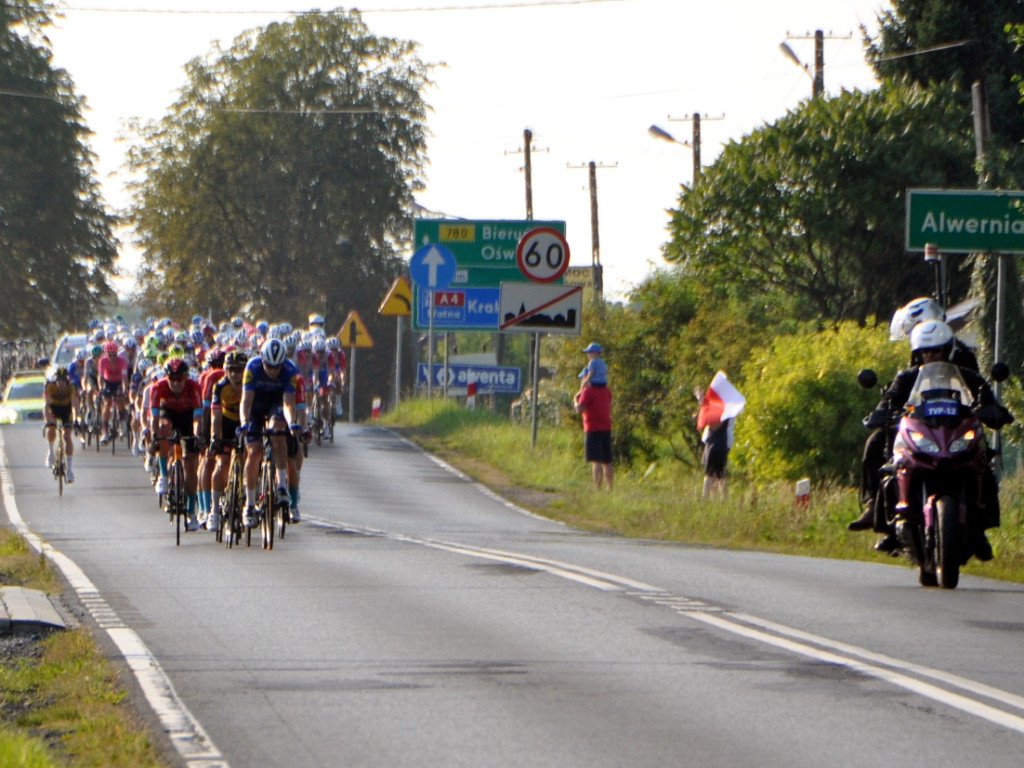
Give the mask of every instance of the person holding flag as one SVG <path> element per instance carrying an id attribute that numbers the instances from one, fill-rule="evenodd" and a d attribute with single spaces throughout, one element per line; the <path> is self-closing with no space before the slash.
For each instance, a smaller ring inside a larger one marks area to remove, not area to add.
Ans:
<path id="1" fill-rule="evenodd" d="M 726 477 L 726 467 L 729 451 L 732 447 L 734 436 L 734 418 L 745 408 L 745 397 L 729 382 L 724 371 L 718 371 L 706 391 L 694 390 L 700 402 L 697 418 L 697 428 L 702 431 L 704 477 L 702 491 L 702 499 L 715 495 L 724 501 L 727 492 Z"/>

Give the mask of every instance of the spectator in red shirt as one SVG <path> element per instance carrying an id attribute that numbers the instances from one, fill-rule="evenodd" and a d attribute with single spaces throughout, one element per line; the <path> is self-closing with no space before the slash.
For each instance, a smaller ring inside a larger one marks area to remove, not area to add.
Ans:
<path id="1" fill-rule="evenodd" d="M 612 422 L 611 413 L 612 394 L 608 385 L 591 382 L 582 387 L 574 397 L 574 404 L 576 412 L 582 415 L 583 427 L 585 435 L 585 459 L 592 464 L 593 479 L 597 488 L 601 489 L 606 485 L 610 492 L 613 487 L 613 475 L 611 437 Z"/>

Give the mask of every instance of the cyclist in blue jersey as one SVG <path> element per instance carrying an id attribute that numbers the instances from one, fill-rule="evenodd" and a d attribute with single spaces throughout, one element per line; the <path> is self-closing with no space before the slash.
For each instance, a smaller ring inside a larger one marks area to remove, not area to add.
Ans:
<path id="1" fill-rule="evenodd" d="M 273 437 L 273 450 L 276 473 L 278 502 L 288 504 L 288 452 L 285 434 L 287 430 L 297 434 L 300 430 L 296 400 L 296 386 L 299 370 L 287 357 L 286 345 L 279 339 L 272 338 L 263 343 L 260 355 L 247 362 L 242 381 L 242 396 L 239 411 L 241 425 L 239 431 L 245 433 L 246 447 L 245 475 L 246 497 L 246 508 L 243 515 L 243 523 L 250 527 L 258 522 L 254 513 L 260 464 L 262 459 L 262 447 L 263 429 L 268 428 L 275 433 Z"/>

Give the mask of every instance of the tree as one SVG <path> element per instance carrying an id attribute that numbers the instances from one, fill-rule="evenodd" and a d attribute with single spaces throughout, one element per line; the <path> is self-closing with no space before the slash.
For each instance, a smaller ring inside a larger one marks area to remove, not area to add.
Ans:
<path id="1" fill-rule="evenodd" d="M 80 113 L 85 101 L 75 94 L 73 82 L 66 72 L 52 66 L 52 57 L 42 31 L 50 23 L 47 4 L 26 1 L 0 3 L 0 251 L 3 255 L 4 273 L 0 286 L 0 337 L 46 337 L 60 328 L 81 324 L 114 295 L 108 280 L 115 270 L 116 244 L 112 234 L 113 218 L 105 209 L 93 174 L 92 155 L 86 143 L 88 131 Z"/>
<path id="2" fill-rule="evenodd" d="M 425 104 L 422 98 L 429 68 L 415 56 L 415 43 L 373 36 L 356 12 L 312 13 L 241 35 L 227 52 L 216 46 L 206 60 L 195 59 L 186 66 L 187 84 L 163 121 L 139 128 L 143 141 L 130 152 L 130 168 L 139 175 L 131 215 L 143 253 L 142 300 L 159 312 L 184 316 L 201 307 L 222 314 L 299 318 L 314 310 L 324 313 L 333 327 L 351 308 L 376 306 L 400 267 L 396 249 L 410 237 L 412 193 L 422 187 L 421 175 L 425 160 Z"/>
<path id="3" fill-rule="evenodd" d="M 809 100 L 782 119 L 730 144 L 693 187 L 684 188 L 672 220 L 672 239 L 664 248 L 665 257 L 685 274 L 705 284 L 725 286 L 734 294 L 766 302 L 778 317 L 833 323 L 849 318 L 863 324 L 872 316 L 885 317 L 912 297 L 928 293 L 928 274 L 917 257 L 904 254 L 905 188 L 970 185 L 973 174 L 973 141 L 970 134 L 970 116 L 959 109 L 956 101 L 911 85 L 889 84 L 869 93 L 845 92 L 836 97 Z M 954 286 L 962 293 L 965 284 L 963 279 Z"/>
<path id="4" fill-rule="evenodd" d="M 1014 79 L 1024 73 L 1024 57 L 1006 32 L 1006 25 L 1020 21 L 1022 6 L 1021 0 L 973 0 L 969 4 L 958 0 L 891 0 L 893 9 L 880 14 L 878 35 L 872 38 L 865 33 L 865 42 L 872 59 L 880 59 L 874 66 L 880 78 L 887 80 L 909 79 L 930 89 L 953 88 L 964 111 L 971 112 L 971 84 L 984 79 L 993 135 L 1002 145 L 1015 145 L 1024 139 L 1024 117 Z M 911 56 L 889 57 L 960 41 L 966 44 Z"/>

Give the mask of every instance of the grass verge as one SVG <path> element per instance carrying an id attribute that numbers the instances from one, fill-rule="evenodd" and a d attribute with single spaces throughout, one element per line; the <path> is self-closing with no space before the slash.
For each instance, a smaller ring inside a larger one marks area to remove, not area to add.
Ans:
<path id="1" fill-rule="evenodd" d="M 845 524 L 859 515 L 858 489 L 833 484 L 814 487 L 807 505 L 795 505 L 793 483 L 761 485 L 731 476 L 726 501 L 700 499 L 702 472 L 670 458 L 642 467 L 616 466 L 615 491 L 599 494 L 592 485 L 590 467 L 583 461 L 582 430 L 578 423 L 539 426 L 535 447 L 530 426 L 517 424 L 483 409 L 470 411 L 453 403 L 412 398 L 381 418 L 381 423 L 409 437 L 469 475 L 536 513 L 585 529 L 610 531 L 631 537 L 685 542 L 798 555 L 910 565 L 904 560 L 885 557 L 873 551 L 874 534 L 847 532 Z M 1003 526 L 988 533 L 997 557 L 987 564 L 971 559 L 962 572 L 1024 583 L 1024 474 L 1004 478 L 1001 490 Z"/>
<path id="2" fill-rule="evenodd" d="M 45 636 L 11 636 L 0 640 L 0 768 L 23 766 L 30 768 L 105 766 L 112 768 L 167 768 L 170 764 L 152 739 L 150 729 L 135 712 L 113 664 L 102 653 L 86 628 L 58 631 Z M 60 583 L 46 559 L 32 551 L 18 533 L 6 527 L 0 530 L 0 584 L 54 592 Z"/>

